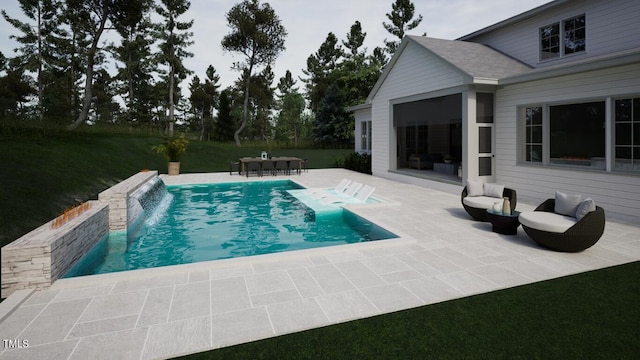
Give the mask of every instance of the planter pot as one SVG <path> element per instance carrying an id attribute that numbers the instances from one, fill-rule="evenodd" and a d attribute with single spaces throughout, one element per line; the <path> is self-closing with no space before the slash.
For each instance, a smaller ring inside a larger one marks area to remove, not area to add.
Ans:
<path id="1" fill-rule="evenodd" d="M 169 162 L 168 167 L 168 175 L 172 176 L 177 175 L 179 174 L 180 170 L 180 162 Z"/>

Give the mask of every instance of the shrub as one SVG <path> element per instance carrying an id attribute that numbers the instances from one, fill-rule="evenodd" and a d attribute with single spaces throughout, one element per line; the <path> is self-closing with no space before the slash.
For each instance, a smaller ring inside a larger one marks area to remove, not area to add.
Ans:
<path id="1" fill-rule="evenodd" d="M 371 154 L 362 154 L 355 152 L 343 157 L 337 157 L 335 160 L 335 166 L 367 174 L 372 174 Z"/>

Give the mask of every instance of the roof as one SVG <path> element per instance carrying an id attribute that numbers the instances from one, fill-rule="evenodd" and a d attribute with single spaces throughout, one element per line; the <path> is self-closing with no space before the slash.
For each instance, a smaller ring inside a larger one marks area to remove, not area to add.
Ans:
<path id="1" fill-rule="evenodd" d="M 483 44 L 463 41 L 447 40 L 418 36 L 409 36 L 407 37 L 466 74 L 475 79 L 488 79 L 497 80 L 504 77 L 511 76 L 526 72 L 533 68 L 488 46 Z"/>
<path id="2" fill-rule="evenodd" d="M 484 44 L 454 40 L 448 40 L 408 35 L 403 40 L 367 98 L 366 103 L 370 102 L 375 95 L 406 47 L 410 44 L 416 44 L 444 61 L 460 72 L 466 79 L 467 83 L 497 84 L 499 79 L 518 75 L 531 71 L 531 67 Z"/>

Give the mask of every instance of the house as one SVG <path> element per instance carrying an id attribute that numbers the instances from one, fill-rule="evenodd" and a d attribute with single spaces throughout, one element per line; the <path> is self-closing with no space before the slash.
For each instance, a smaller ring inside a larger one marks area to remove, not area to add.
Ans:
<path id="1" fill-rule="evenodd" d="M 640 25 L 640 0 L 556 0 L 455 40 L 447 40 L 416 36 L 406 36 L 364 103 L 352 108 L 356 121 L 356 151 L 371 153 L 373 175 L 417 184 L 420 179 L 429 179 L 463 186 L 467 178 L 500 183 L 517 190 L 519 198 L 538 203 L 560 191 L 583 194 L 591 197 L 607 211 L 607 216 L 637 223 L 640 216 Z"/>

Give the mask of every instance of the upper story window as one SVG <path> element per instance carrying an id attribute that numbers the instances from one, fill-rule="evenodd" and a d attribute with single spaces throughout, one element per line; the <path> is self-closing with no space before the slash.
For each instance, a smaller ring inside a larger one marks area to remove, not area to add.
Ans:
<path id="1" fill-rule="evenodd" d="M 558 58 L 563 56 L 585 51 L 586 47 L 586 29 L 585 14 L 579 16 L 563 20 L 563 21 L 545 26 L 540 29 L 540 60 L 545 60 Z"/>

